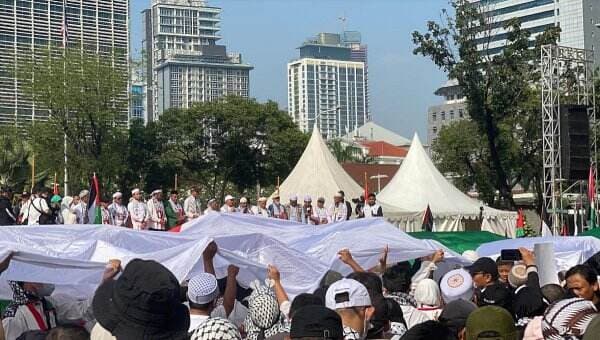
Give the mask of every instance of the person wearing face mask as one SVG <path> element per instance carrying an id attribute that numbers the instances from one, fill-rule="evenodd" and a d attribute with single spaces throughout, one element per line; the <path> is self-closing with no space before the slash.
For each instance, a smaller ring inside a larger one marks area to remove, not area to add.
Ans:
<path id="1" fill-rule="evenodd" d="M 7 340 L 16 339 L 27 331 L 47 331 L 62 324 L 83 323 L 89 331 L 95 322 L 91 307 L 92 299 L 80 301 L 64 295 L 52 295 L 54 291 L 54 284 L 41 283 L 8 281 L 13 293 L 13 299 L 2 315 L 2 323 Z M 102 282 L 112 279 L 120 270 L 120 260 L 111 260 L 108 265 L 103 275 Z M 9 266 L 10 257 L 0 264 L 0 273 Z"/>
<path id="2" fill-rule="evenodd" d="M 342 279 L 332 284 L 328 289 L 326 295 L 326 307 L 336 311 L 342 319 L 345 340 L 365 339 L 370 325 L 369 321 L 374 314 L 374 309 L 367 289 L 364 285 L 353 279 Z"/>

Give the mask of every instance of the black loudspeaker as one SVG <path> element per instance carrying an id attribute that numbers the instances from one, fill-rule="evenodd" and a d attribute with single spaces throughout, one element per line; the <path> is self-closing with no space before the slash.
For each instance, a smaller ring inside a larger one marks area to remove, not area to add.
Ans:
<path id="1" fill-rule="evenodd" d="M 590 148 L 589 144 L 590 132 L 588 113 L 588 107 L 584 105 L 560 105 L 560 132 L 561 154 L 561 163 L 562 177 L 570 181 L 583 180 L 588 180 L 590 162 Z"/>

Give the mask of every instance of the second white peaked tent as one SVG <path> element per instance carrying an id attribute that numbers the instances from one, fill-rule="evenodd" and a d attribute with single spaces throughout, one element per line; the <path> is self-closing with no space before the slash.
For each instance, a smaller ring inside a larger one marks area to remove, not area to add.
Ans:
<path id="1" fill-rule="evenodd" d="M 355 182 L 341 166 L 329 150 L 322 137 L 318 129 L 315 128 L 306 148 L 296 165 L 292 171 L 280 186 L 279 191 L 282 203 L 287 203 L 290 196 L 297 195 L 299 202 L 302 202 L 304 195 L 310 195 L 315 205 L 318 197 L 324 197 L 326 201 L 326 206 L 332 203 L 334 194 L 339 190 L 343 190 L 347 200 L 359 197 L 363 192 L 362 188 Z"/>
<path id="2" fill-rule="evenodd" d="M 436 231 L 464 231 L 468 220 L 475 220 L 482 216 L 481 230 L 489 231 L 501 235 L 511 237 L 515 236 L 516 213 L 512 212 L 499 210 L 484 206 L 481 213 L 481 202 L 467 196 L 451 184 L 437 169 L 425 151 L 416 133 L 408 153 L 399 170 L 377 198 L 384 208 L 384 214 L 386 218 L 406 231 L 421 231 L 423 216 L 428 204 L 433 215 Z"/>

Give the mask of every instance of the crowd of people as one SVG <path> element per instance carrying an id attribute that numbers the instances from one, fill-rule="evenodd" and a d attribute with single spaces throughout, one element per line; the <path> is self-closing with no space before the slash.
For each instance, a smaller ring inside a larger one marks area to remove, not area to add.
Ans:
<path id="1" fill-rule="evenodd" d="M 129 202 L 123 202 L 124 196 L 121 192 L 112 193 L 112 202 L 101 201 L 100 206 L 102 219 L 101 224 L 132 228 L 138 230 L 147 230 L 166 231 L 202 215 L 213 212 L 246 214 L 288 220 L 306 224 L 319 225 L 347 220 L 354 216 L 358 218 L 383 217 L 383 210 L 376 200 L 376 195 L 372 193 L 367 195 L 367 200 L 362 196 L 356 200 L 354 209 L 341 190 L 333 196 L 333 202 L 327 207 L 325 197 L 318 197 L 314 205 L 311 195 L 305 195 L 300 203 L 297 195 L 292 195 L 287 204 L 282 203 L 278 194 L 274 194 L 269 205 L 266 197 L 257 198 L 256 205 L 251 205 L 248 198 L 242 197 L 238 200 L 230 195 L 225 196 L 223 205 L 219 206 L 217 199 L 211 198 L 203 206 L 197 188 L 191 188 L 187 197 L 181 202 L 178 190 L 170 190 L 166 200 L 161 189 L 154 190 L 145 201 L 141 189 L 132 189 Z M 41 187 L 32 194 L 24 191 L 16 204 L 12 204 L 13 194 L 11 188 L 3 187 L 0 191 L 0 225 L 90 224 L 98 221 L 90 221 L 88 216 L 89 198 L 90 194 L 88 190 L 82 190 L 79 195 L 62 197 L 57 194 L 52 194 L 49 188 Z"/>
<path id="2" fill-rule="evenodd" d="M 478 258 L 472 265 L 447 271 L 436 282 L 433 278 L 445 260 L 442 250 L 413 262 L 387 263 L 388 247 L 384 249 L 377 266 L 365 270 L 356 262 L 348 249 L 339 250 L 338 257 L 353 272 L 344 278 L 339 272 L 329 270 L 322 278 L 316 290 L 289 297 L 276 264 L 269 266 L 264 282 L 257 280 L 245 288 L 238 283 L 238 267 L 229 264 L 225 277 L 218 278 L 213 259 L 220 249 L 212 241 L 202 253 L 203 271 L 180 284 L 174 275 L 161 264 L 148 260 L 132 260 L 123 269 L 118 259 L 109 262 L 94 296 L 84 301 L 53 293 L 54 285 L 29 282 L 9 282 L 15 297 L 2 315 L 2 328 L 0 332 L 7 339 L 91 339 L 95 340 L 130 339 L 236 339 L 265 340 L 269 339 L 340 340 L 344 339 L 459 340 L 494 339 L 507 340 L 600 339 L 600 292 L 598 282 L 600 253 L 563 273 L 557 273 L 557 282 L 541 286 L 534 253 L 524 248 L 518 250 L 521 260 Z M 0 263 L 0 273 L 10 267 L 11 257 Z"/>

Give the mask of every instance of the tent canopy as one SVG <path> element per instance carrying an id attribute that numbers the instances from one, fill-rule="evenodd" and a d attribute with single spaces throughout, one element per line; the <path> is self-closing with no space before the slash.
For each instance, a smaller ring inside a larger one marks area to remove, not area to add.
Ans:
<path id="1" fill-rule="evenodd" d="M 279 191 L 282 202 L 287 202 L 290 196 L 294 195 L 298 195 L 300 201 L 304 195 L 310 195 L 315 202 L 318 197 L 324 197 L 327 202 L 331 202 L 335 193 L 342 189 L 348 200 L 359 197 L 363 191 L 361 187 L 348 175 L 328 149 L 317 128 L 315 127 L 307 146 L 293 170 L 280 186 Z"/>
<path id="2" fill-rule="evenodd" d="M 507 222 L 502 226 L 492 226 L 489 230 L 501 235 L 513 236 L 516 217 L 516 212 L 502 211 L 485 206 L 480 202 L 467 196 L 450 183 L 437 169 L 425 151 L 416 133 L 407 156 L 403 162 L 400 168 L 390 182 L 377 197 L 384 208 L 384 214 L 392 220 L 412 220 L 413 224 L 422 219 L 423 213 L 429 205 L 434 218 L 437 224 L 445 224 L 440 230 L 451 231 L 457 231 L 464 230 L 464 226 L 457 225 L 463 219 L 476 219 L 482 216 L 484 220 L 496 220 L 503 219 Z M 420 225 L 418 227 L 406 229 L 414 231 L 420 230 Z"/>
<path id="3" fill-rule="evenodd" d="M 487 231 L 466 231 L 462 232 L 415 232 L 409 233 L 409 235 L 418 239 L 431 239 L 437 241 L 460 254 L 467 250 L 476 250 L 481 244 L 505 239 L 506 238 Z"/>

